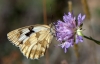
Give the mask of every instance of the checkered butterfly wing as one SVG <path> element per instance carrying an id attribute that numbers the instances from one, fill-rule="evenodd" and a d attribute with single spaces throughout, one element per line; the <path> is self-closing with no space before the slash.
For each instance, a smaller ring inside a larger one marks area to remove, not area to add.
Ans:
<path id="1" fill-rule="evenodd" d="M 31 25 L 33 26 L 28 26 L 14 30 L 8 33 L 7 36 L 9 40 L 10 41 L 18 47 L 19 47 L 21 51 L 23 54 L 24 55 L 28 58 L 33 59 L 37 59 L 41 57 L 42 55 L 43 57 L 46 50 L 47 47 L 48 49 L 50 42 L 51 44 L 51 41 L 53 37 L 51 33 L 50 32 L 50 27 L 47 25 Z"/>

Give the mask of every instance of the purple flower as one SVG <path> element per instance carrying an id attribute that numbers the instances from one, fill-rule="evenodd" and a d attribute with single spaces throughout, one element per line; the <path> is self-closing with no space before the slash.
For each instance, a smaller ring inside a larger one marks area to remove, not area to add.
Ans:
<path id="1" fill-rule="evenodd" d="M 71 46 L 73 46 L 74 43 L 78 44 L 76 43 L 81 42 L 83 42 L 82 32 L 82 28 L 81 30 L 83 21 L 85 19 L 85 15 L 81 16 L 83 15 L 79 14 L 76 20 L 76 17 L 73 17 L 73 16 L 69 11 L 68 15 L 64 14 L 63 19 L 63 21 L 59 20 L 55 23 L 55 31 L 56 29 L 55 33 L 57 33 L 55 35 L 57 39 L 60 43 L 58 46 L 62 46 L 60 47 L 64 48 L 66 54 L 68 48 Z"/>

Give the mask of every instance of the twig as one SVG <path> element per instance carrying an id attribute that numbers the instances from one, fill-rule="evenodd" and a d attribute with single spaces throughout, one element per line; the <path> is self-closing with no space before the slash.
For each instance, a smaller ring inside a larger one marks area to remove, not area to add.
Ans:
<path id="1" fill-rule="evenodd" d="M 43 0 L 43 14 L 44 20 L 44 24 L 47 24 L 47 20 L 46 7 L 46 0 Z M 49 64 L 49 59 L 48 48 L 46 51 L 46 60 L 45 58 L 46 64 Z"/>

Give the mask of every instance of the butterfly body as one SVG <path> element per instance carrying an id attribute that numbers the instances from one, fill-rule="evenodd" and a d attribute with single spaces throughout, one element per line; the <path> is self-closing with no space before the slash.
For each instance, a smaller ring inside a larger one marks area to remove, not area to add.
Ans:
<path id="1" fill-rule="evenodd" d="M 30 25 L 32 26 L 28 26 L 17 29 L 12 31 L 7 34 L 7 36 L 10 42 L 11 41 L 14 45 L 15 43 L 15 46 L 19 47 L 21 51 L 23 54 L 24 55 L 28 58 L 33 59 L 37 59 L 43 56 L 44 56 L 44 54 L 46 50 L 49 46 L 53 37 L 52 33 L 50 31 L 50 27 L 47 25 Z"/>

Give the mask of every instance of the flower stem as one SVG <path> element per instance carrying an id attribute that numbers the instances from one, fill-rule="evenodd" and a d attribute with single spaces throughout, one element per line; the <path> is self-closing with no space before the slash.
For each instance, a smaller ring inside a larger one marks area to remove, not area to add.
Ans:
<path id="1" fill-rule="evenodd" d="M 93 37 L 89 37 L 84 35 L 83 37 L 87 39 L 91 40 L 100 45 L 100 41 L 97 40 L 92 38 Z"/>

